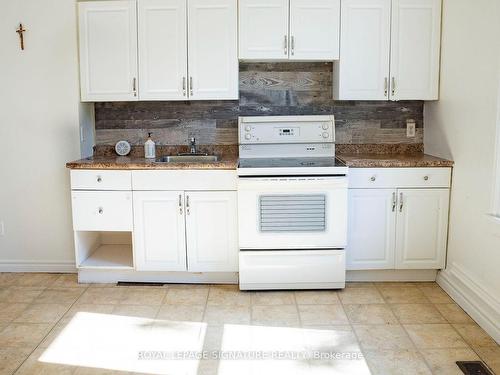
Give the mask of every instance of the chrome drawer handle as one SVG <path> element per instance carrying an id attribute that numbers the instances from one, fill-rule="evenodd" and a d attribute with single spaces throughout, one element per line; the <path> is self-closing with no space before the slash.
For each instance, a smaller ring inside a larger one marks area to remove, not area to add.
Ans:
<path id="1" fill-rule="evenodd" d="M 98 213 L 101 214 L 103 214 L 103 208 L 101 207 L 98 208 Z"/>
<path id="2" fill-rule="evenodd" d="M 180 215 L 184 214 L 183 213 L 182 202 L 182 196 L 183 195 L 179 194 L 179 203 L 178 201 Z"/>
<path id="3" fill-rule="evenodd" d="M 402 212 L 404 204 L 403 197 L 403 193 L 400 193 L 400 203 L 399 212 Z"/>
<path id="4" fill-rule="evenodd" d="M 392 212 L 395 212 L 396 207 L 397 203 L 397 196 L 395 192 L 393 192 L 392 197 Z"/>

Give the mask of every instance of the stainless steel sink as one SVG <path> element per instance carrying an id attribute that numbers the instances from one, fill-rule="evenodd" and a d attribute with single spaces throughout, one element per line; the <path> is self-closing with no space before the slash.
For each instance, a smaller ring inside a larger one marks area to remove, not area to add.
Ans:
<path id="1" fill-rule="evenodd" d="M 217 162 L 219 158 L 215 155 L 190 155 L 185 155 L 163 156 L 155 162 L 162 163 L 181 163 L 185 162 L 196 163 L 202 163 Z"/>

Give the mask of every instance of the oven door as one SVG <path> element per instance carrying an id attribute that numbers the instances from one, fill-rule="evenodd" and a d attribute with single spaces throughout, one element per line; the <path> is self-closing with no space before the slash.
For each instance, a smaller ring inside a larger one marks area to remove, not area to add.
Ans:
<path id="1" fill-rule="evenodd" d="M 302 176 L 300 177 L 240 177 L 238 183 L 239 246 L 243 250 L 328 249 L 346 247 L 347 229 L 347 220 L 348 182 L 346 176 Z"/>

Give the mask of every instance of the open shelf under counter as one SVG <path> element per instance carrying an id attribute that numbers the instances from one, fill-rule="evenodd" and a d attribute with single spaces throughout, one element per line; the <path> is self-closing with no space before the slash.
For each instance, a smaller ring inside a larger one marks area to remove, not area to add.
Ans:
<path id="1" fill-rule="evenodd" d="M 123 269 L 133 269 L 132 245 L 116 244 L 109 244 L 107 245 L 102 245 L 98 248 L 86 259 L 80 263 L 79 268 L 92 268 Z"/>
<path id="2" fill-rule="evenodd" d="M 134 270 L 134 263 L 132 241 L 132 232 L 121 232 L 77 231 L 75 236 L 77 268 L 82 269 L 97 269 L 120 270 Z"/>

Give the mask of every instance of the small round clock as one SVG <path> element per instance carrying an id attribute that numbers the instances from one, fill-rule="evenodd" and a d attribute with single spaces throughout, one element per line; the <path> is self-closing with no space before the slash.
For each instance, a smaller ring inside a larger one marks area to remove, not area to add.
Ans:
<path id="1" fill-rule="evenodd" d="M 123 141 L 118 141 L 115 146 L 115 150 L 118 155 L 121 156 L 125 156 L 129 154 L 131 150 L 131 147 L 129 142 L 122 140 Z"/>

